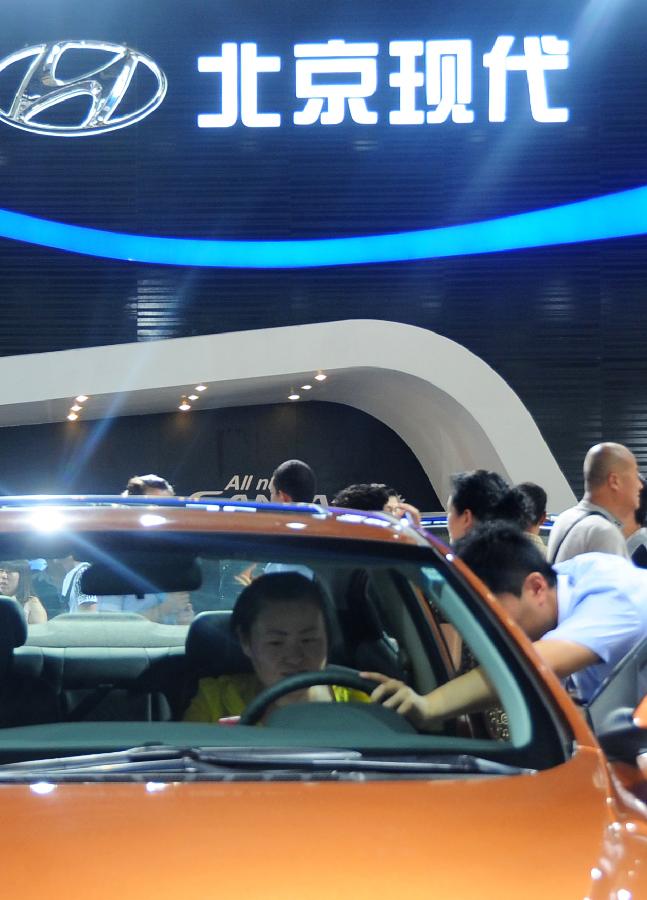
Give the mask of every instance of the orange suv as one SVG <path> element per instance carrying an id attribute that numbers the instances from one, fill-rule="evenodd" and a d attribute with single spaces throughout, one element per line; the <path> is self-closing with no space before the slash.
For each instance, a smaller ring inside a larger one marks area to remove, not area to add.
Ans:
<path id="1" fill-rule="evenodd" d="M 0 566 L 25 564 L 12 597 L 0 598 L 0 802 L 3 813 L 3 882 L 7 892 L 55 898 L 86 895 L 95 899 L 254 897 L 308 900 L 407 897 L 551 900 L 647 897 L 647 821 L 641 754 L 647 751 L 647 707 L 634 708 L 642 650 L 638 647 L 588 709 L 578 708 L 481 583 L 436 540 L 406 523 L 378 514 L 326 510 L 312 505 L 276 506 L 154 497 L 0 499 Z M 457 675 L 445 639 L 449 627 L 461 637 L 465 658 L 481 665 L 498 698 L 492 709 L 441 722 L 434 732 L 419 733 L 406 719 L 368 699 L 373 685 L 361 672 L 380 671 L 426 693 Z M 24 607 L 37 596 L 48 620 L 28 623 Z M 267 600 L 268 585 L 279 594 L 274 607 Z M 311 598 L 300 607 L 289 590 Z"/>

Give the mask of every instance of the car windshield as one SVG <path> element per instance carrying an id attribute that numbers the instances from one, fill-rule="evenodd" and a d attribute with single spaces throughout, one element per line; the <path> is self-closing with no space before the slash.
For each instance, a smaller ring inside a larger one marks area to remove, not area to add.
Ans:
<path id="1" fill-rule="evenodd" d="M 406 543 L 312 535 L 303 516 L 282 522 L 282 530 L 241 528 L 156 530 L 153 510 L 143 528 L 79 528 L 53 535 L 51 530 L 0 533 L 0 591 L 22 607 L 28 622 L 26 637 L 3 649 L 5 677 L 0 704 L 0 765 L 123 752 L 155 746 L 158 762 L 182 748 L 204 754 L 234 750 L 239 759 L 250 753 L 353 753 L 347 765 L 448 762 L 457 770 L 468 759 L 536 770 L 562 762 L 569 740 L 518 648 L 485 605 L 440 553 L 421 538 Z M 397 679 L 423 695 L 476 665 L 482 667 L 498 698 L 486 711 L 439 721 L 433 729 L 420 733 L 406 717 L 368 700 L 378 681 L 359 680 L 361 672 Z M 269 686 L 276 692 L 248 724 L 244 719 L 249 703 Z M 254 592 L 263 596 L 251 619 L 235 618 Z M 282 690 L 281 680 L 314 672 L 312 680 Z M 294 593 L 270 603 L 263 593 L 268 586 Z M 394 527 L 389 521 L 374 518 L 374 529 Z"/>

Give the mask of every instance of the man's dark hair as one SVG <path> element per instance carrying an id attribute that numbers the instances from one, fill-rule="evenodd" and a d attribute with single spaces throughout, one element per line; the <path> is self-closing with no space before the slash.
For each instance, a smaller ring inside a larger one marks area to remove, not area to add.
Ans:
<path id="1" fill-rule="evenodd" d="M 532 515 L 530 503 L 518 488 L 511 488 L 502 476 L 495 472 L 480 469 L 454 474 L 451 479 L 452 486 L 451 503 L 459 514 L 469 509 L 478 522 L 502 519 L 512 522 L 524 530 L 530 523 Z"/>
<path id="2" fill-rule="evenodd" d="M 280 490 L 290 497 L 293 502 L 313 502 L 316 488 L 316 481 L 314 473 L 308 464 L 300 460 L 292 459 L 284 462 L 276 468 L 272 476 L 275 490 Z"/>
<path id="3" fill-rule="evenodd" d="M 531 524 L 536 525 L 544 521 L 546 516 L 547 494 L 543 488 L 535 483 L 529 482 L 525 482 L 517 485 L 516 487 L 526 498 L 529 502 L 532 508 L 532 517 Z"/>
<path id="4" fill-rule="evenodd" d="M 320 609 L 323 616 L 327 634 L 329 634 L 329 624 L 324 593 L 317 583 L 297 572 L 276 572 L 263 574 L 251 582 L 241 593 L 236 601 L 230 620 L 230 627 L 233 634 L 248 638 L 255 619 L 268 607 L 277 602 L 285 602 L 312 603 Z"/>
<path id="5" fill-rule="evenodd" d="M 532 572 L 540 572 L 552 588 L 556 583 L 556 574 L 531 539 L 518 528 L 508 522 L 492 521 L 477 526 L 455 543 L 455 552 L 489 588 L 495 594 L 510 593 L 520 598 L 525 579 Z"/>
<path id="6" fill-rule="evenodd" d="M 139 476 L 134 476 L 130 478 L 127 484 L 125 494 L 131 496 L 137 496 L 146 495 L 150 489 L 154 490 L 165 491 L 171 495 L 175 494 L 173 488 L 167 480 L 160 476 L 150 473 L 150 474 Z"/>
<path id="7" fill-rule="evenodd" d="M 360 483 L 350 485 L 339 492 L 333 499 L 331 505 L 338 507 L 369 511 L 382 511 L 392 493 L 385 485 L 374 483 Z"/>

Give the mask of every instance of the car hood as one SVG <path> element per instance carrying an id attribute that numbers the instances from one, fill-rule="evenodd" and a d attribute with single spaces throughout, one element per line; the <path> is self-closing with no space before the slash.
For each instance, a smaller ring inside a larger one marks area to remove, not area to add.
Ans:
<path id="1" fill-rule="evenodd" d="M 0 788 L 3 823 L 3 883 L 6 891 L 64 900 L 72 896 L 106 900 L 237 898 L 320 900 L 446 898 L 550 900 L 605 897 L 622 887 L 635 898 L 647 895 L 644 867 L 647 849 L 641 825 L 626 824 L 630 811 L 614 793 L 598 752 L 585 748 L 566 764 L 532 775 L 419 781 L 175 783 L 165 785 L 138 783 L 61 784 L 43 794 L 41 786 L 5 785 Z"/>

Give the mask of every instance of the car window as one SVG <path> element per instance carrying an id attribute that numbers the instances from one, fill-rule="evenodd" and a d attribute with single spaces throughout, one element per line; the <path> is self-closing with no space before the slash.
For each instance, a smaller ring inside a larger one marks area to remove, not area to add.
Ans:
<path id="1" fill-rule="evenodd" d="M 423 696 L 470 668 L 482 666 L 498 697 L 489 710 L 437 722 L 424 733 L 399 728 L 405 718 L 368 702 L 372 685 L 362 691 L 361 703 L 339 685 L 345 703 L 296 703 L 275 709 L 260 728 L 236 732 L 253 745 L 271 740 L 280 746 L 378 747 L 419 752 L 471 752 L 534 767 L 554 763 L 563 752 L 563 738 L 506 637 L 467 586 L 432 549 L 312 540 L 295 543 L 257 537 L 167 533 L 159 542 L 149 539 L 134 550 L 124 535 L 92 535 L 83 538 L 86 559 L 49 554 L 46 540 L 37 557 L 30 542 L 31 592 L 46 610 L 47 621 L 29 622 L 26 643 L 14 649 L 12 677 L 23 693 L 20 708 L 0 709 L 0 753 L 10 753 L 12 730 L 58 722 L 82 743 L 81 725 L 98 723 L 92 738 L 117 747 L 126 722 L 123 743 L 176 742 L 228 743 L 233 740 L 231 731 L 211 720 L 183 721 L 204 684 L 226 677 L 242 684 L 255 673 L 231 624 L 232 611 L 243 591 L 270 573 L 294 573 L 316 585 L 324 598 L 327 633 L 327 664 L 355 672 L 369 672 L 402 682 Z M 167 590 L 151 581 L 151 590 L 138 594 L 100 593 L 102 566 L 122 576 L 137 567 L 150 579 L 175 577 L 174 559 L 180 559 L 179 570 L 200 574 L 190 590 Z M 96 594 L 74 593 L 70 581 L 80 578 L 79 585 L 93 584 Z M 34 742 L 49 742 L 58 731 L 32 731 Z M 453 634 L 460 652 L 452 657 L 447 644 Z M 120 725 L 102 733 L 101 723 Z M 135 740 L 133 722 L 142 727 Z"/>

